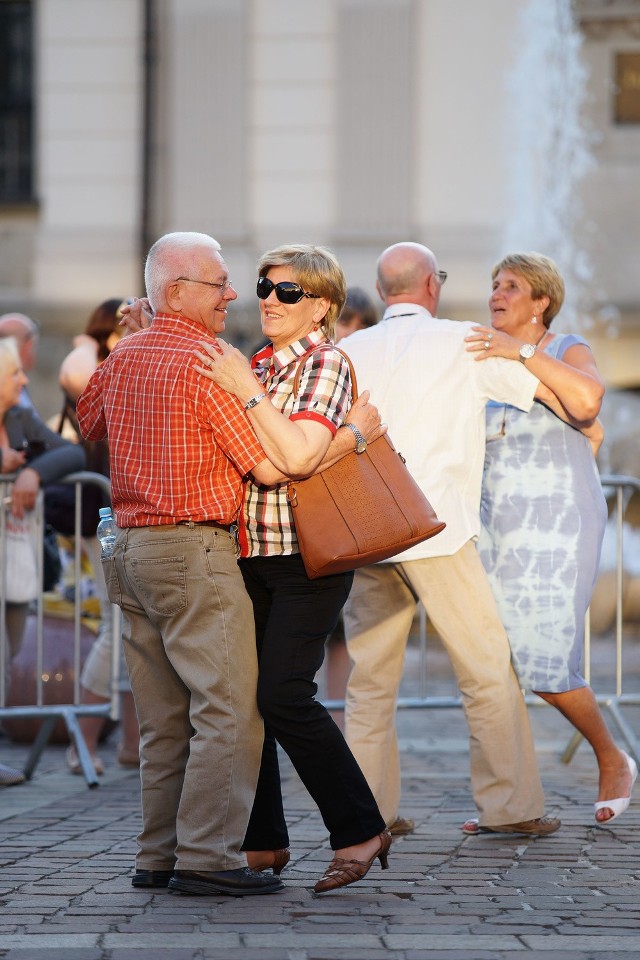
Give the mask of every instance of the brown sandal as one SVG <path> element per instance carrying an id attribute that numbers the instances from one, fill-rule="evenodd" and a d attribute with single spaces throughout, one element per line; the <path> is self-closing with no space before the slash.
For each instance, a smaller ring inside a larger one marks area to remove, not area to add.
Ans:
<path id="1" fill-rule="evenodd" d="M 387 828 L 379 835 L 380 845 L 378 851 L 366 862 L 355 860 L 348 860 L 336 857 L 329 865 L 323 877 L 316 884 L 313 890 L 317 893 L 325 892 L 345 886 L 363 879 L 369 871 L 375 859 L 379 859 L 382 869 L 388 869 L 388 854 L 392 841 L 392 837 Z"/>
<path id="2" fill-rule="evenodd" d="M 273 862 L 262 864 L 259 863 L 250 865 L 250 868 L 258 872 L 262 872 L 271 868 L 274 875 L 279 876 L 290 860 L 290 852 L 288 848 L 282 848 L 274 851 L 264 851 L 264 853 L 273 855 Z"/>

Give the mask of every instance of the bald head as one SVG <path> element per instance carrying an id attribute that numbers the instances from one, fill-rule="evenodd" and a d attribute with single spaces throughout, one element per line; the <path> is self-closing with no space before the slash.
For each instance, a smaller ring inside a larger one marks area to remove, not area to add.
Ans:
<path id="1" fill-rule="evenodd" d="M 396 302 L 409 302 L 419 304 L 429 310 L 432 314 L 436 312 L 440 293 L 440 283 L 437 276 L 438 266 L 435 256 L 431 250 L 422 244 L 411 242 L 400 242 L 389 247 L 380 255 L 377 265 L 377 288 L 382 299 L 388 304 Z"/>
<path id="2" fill-rule="evenodd" d="M 0 316 L 0 337 L 13 337 L 18 345 L 22 367 L 27 371 L 34 367 L 36 358 L 36 348 L 39 329 L 35 321 L 23 313 L 8 313 Z"/>

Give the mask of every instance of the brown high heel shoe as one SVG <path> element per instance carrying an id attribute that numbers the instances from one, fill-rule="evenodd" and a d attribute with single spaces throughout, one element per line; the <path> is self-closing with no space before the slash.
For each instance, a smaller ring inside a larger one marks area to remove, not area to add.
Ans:
<path id="1" fill-rule="evenodd" d="M 262 872 L 271 868 L 274 875 L 279 876 L 290 860 L 290 852 L 288 848 L 283 848 L 273 851 L 260 851 L 260 853 L 264 852 L 267 856 L 272 853 L 274 862 L 265 863 L 249 864 L 250 868 L 258 872 Z"/>
<path id="2" fill-rule="evenodd" d="M 325 892 L 345 886 L 363 879 L 367 874 L 376 858 L 380 860 L 381 868 L 388 869 L 388 854 L 392 841 L 392 837 L 387 828 L 379 834 L 380 846 L 376 853 L 366 862 L 353 859 L 349 860 L 337 857 L 332 860 L 323 876 L 313 888 L 316 893 Z"/>

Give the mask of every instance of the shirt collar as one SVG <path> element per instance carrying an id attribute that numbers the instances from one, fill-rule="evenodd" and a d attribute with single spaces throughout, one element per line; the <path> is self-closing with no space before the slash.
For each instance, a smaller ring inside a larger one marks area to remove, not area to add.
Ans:
<path id="1" fill-rule="evenodd" d="M 252 360 L 252 366 L 258 373 L 262 373 L 265 379 L 269 376 L 277 374 L 292 363 L 298 360 L 305 354 L 315 347 L 329 342 L 323 331 L 312 331 L 305 337 L 300 340 L 290 344 L 275 353 L 271 343 L 255 354 Z"/>
<path id="2" fill-rule="evenodd" d="M 391 305 L 386 308 L 382 319 L 384 321 L 395 318 L 411 317 L 416 316 L 422 316 L 433 317 L 425 307 L 414 303 L 406 302 L 399 302 Z"/>
<path id="3" fill-rule="evenodd" d="M 171 329 L 175 331 L 182 325 L 191 331 L 195 330 L 200 333 L 203 339 L 212 339 L 216 336 L 210 333 L 201 323 L 183 315 L 161 312 L 154 314 L 153 325 L 154 329 L 162 323 L 171 325 Z"/>

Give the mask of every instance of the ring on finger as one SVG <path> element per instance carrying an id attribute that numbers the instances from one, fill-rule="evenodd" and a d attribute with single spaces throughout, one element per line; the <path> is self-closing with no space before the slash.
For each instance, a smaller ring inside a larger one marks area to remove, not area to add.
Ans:
<path id="1" fill-rule="evenodd" d="M 490 340 L 487 339 L 484 343 L 484 349 L 487 350 L 490 348 L 491 344 L 490 345 Z"/>
<path id="2" fill-rule="evenodd" d="M 491 341 L 493 338 L 493 333 L 491 332 L 490 331 L 487 335 L 487 340 Z"/>

